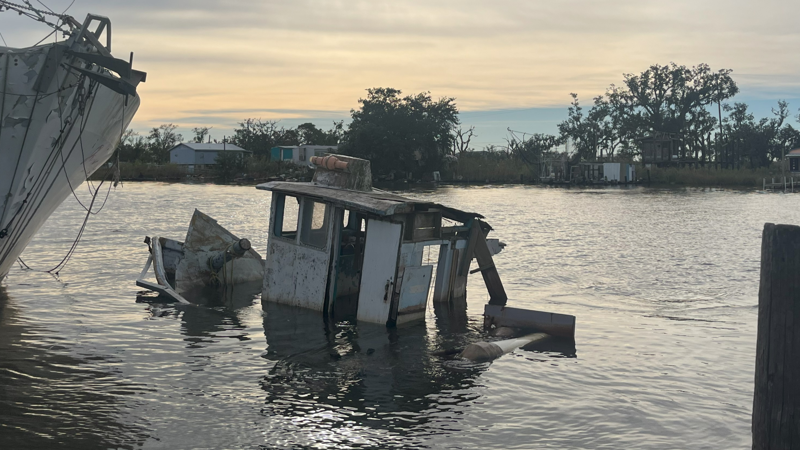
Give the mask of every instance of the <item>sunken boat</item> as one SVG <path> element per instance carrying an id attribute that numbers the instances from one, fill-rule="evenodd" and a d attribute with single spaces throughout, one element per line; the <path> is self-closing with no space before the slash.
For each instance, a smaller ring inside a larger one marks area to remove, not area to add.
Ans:
<path id="1" fill-rule="evenodd" d="M 490 297 L 484 310 L 485 328 L 513 327 L 517 329 L 541 331 L 557 337 L 574 338 L 575 316 L 507 307 L 508 298 L 493 259 L 504 245 L 495 239 L 486 239 L 492 228 L 480 214 L 461 210 L 428 201 L 413 199 L 372 188 L 370 161 L 342 155 L 328 155 L 309 159 L 316 171 L 311 182 L 268 182 L 256 188 L 272 192 L 267 249 L 265 255 L 262 301 L 307 308 L 335 318 L 353 317 L 358 321 L 396 326 L 424 319 L 428 301 L 461 303 L 466 297 L 467 279 L 470 274 L 481 273 Z M 432 247 L 439 251 L 434 265 L 424 259 L 424 253 Z M 477 269 L 470 270 L 472 260 L 477 261 Z"/>
<path id="2" fill-rule="evenodd" d="M 252 246 L 248 239 L 238 237 L 220 225 L 212 218 L 196 209 L 192 216 L 184 242 L 160 236 L 146 236 L 144 242 L 148 245 L 149 256 L 139 277 L 135 284 L 179 303 L 189 304 L 211 293 L 217 289 L 246 284 L 260 283 L 264 273 L 264 261 Z M 151 265 L 156 282 L 147 280 Z"/>
<path id="3" fill-rule="evenodd" d="M 0 278 L 4 277 L 38 230 L 52 213 L 74 190 L 111 157 L 140 104 L 140 99 L 136 91 L 137 85 L 145 80 L 146 73 L 132 69 L 133 53 L 126 59 L 115 58 L 111 52 L 111 23 L 108 18 L 89 14 L 82 23 L 70 16 L 36 9 L 26 2 L 27 6 L 0 0 L 0 13 L 14 13 L 48 25 L 53 29 L 54 42 L 23 48 L 0 47 L 0 177 Z M 63 34 L 66 40 L 56 39 Z"/>
<path id="4" fill-rule="evenodd" d="M 370 161 L 342 155 L 328 155 L 309 158 L 316 171 L 311 182 L 276 181 L 257 185 L 258 189 L 272 192 L 267 247 L 263 260 L 247 239 L 239 239 L 200 211 L 195 211 L 184 242 L 158 237 L 146 238 L 150 255 L 136 284 L 177 302 L 198 304 L 186 295 L 192 288 L 214 285 L 230 286 L 262 279 L 261 302 L 268 309 L 271 303 L 316 311 L 336 321 L 345 320 L 393 327 L 424 320 L 430 298 L 436 304 L 466 309 L 467 276 L 480 272 L 491 299 L 484 308 L 484 328 L 499 337 L 520 336 L 503 344 L 483 343 L 469 352 L 467 359 L 490 359 L 547 337 L 574 339 L 575 316 L 507 307 L 508 298 L 493 259 L 506 245 L 486 236 L 493 230 L 482 215 L 423 200 L 413 199 L 372 188 Z M 152 263 L 156 283 L 146 279 Z M 431 248 L 439 252 L 433 264 L 430 259 Z M 470 271 L 473 260 L 477 261 L 477 268 Z"/>

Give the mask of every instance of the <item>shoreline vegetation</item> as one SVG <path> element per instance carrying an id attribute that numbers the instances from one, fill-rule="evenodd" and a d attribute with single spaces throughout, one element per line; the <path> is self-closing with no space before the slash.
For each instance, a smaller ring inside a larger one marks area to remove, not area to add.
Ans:
<path id="1" fill-rule="evenodd" d="M 154 181 L 254 185 L 269 181 L 282 180 L 309 181 L 313 173 L 310 169 L 289 162 L 251 161 L 245 170 L 233 176 L 226 177 L 211 169 L 199 170 L 192 174 L 187 173 L 186 169 L 176 164 L 120 163 L 119 174 L 120 181 Z M 768 168 L 757 168 L 723 169 L 711 164 L 695 167 L 674 167 L 660 168 L 653 166 L 649 169 L 636 163 L 637 185 L 660 187 L 678 186 L 686 187 L 761 188 L 764 178 L 769 183 L 772 178 L 778 179 L 781 175 L 779 165 L 775 164 Z M 503 184 L 548 185 L 538 181 L 533 170 L 511 159 L 489 161 L 479 155 L 463 155 L 452 171 L 442 171 L 441 184 L 462 184 L 466 185 Z M 401 189 L 405 186 L 414 186 L 417 182 L 376 179 L 375 185 Z M 113 178 L 115 168 L 104 166 L 89 178 L 96 180 Z M 800 177 L 794 181 L 800 185 Z M 569 184 L 562 187 L 581 185 Z"/>
<path id="2" fill-rule="evenodd" d="M 214 164 L 195 166 L 193 173 L 171 163 L 170 151 L 184 140 L 174 124 L 163 124 L 142 137 L 130 129 L 123 134 L 116 157 L 121 180 L 184 181 L 253 184 L 270 180 L 309 180 L 310 169 L 284 161 L 272 161 L 273 149 L 309 145 L 336 146 L 336 153 L 370 160 L 375 186 L 402 186 L 433 180 L 437 172 L 444 183 L 494 184 L 534 184 L 549 180 L 558 185 L 605 185 L 603 162 L 626 163 L 624 174 L 631 174 L 627 164 L 636 164 L 635 181 L 655 186 L 677 186 L 759 188 L 784 174 L 786 154 L 800 146 L 800 129 L 790 123 L 793 116 L 786 101 L 778 101 L 770 117 L 756 119 L 744 102 L 729 102 L 739 91 L 729 69 L 713 70 L 706 64 L 689 67 L 672 63 L 665 65 L 654 64 L 639 74 L 625 74 L 621 85 L 610 85 L 604 94 L 595 97 L 590 105 L 582 105 L 576 92 L 556 135 L 510 130 L 503 145 L 489 145 L 478 151 L 472 145 L 476 128 L 462 125 L 454 97 L 432 98 L 429 91 L 405 96 L 399 89 L 379 87 L 367 89 L 367 96 L 358 100 L 359 106 L 351 111 L 351 122 L 337 121 L 326 131 L 309 122 L 293 128 L 281 126 L 277 121 L 247 118 L 223 141 L 247 150 L 249 156 L 227 152 L 218 153 Z M 192 128 L 192 143 L 212 142 L 209 127 Z M 112 163 L 94 176 L 104 178 L 114 169 Z M 611 170 L 609 178 L 628 179 L 618 170 Z"/>

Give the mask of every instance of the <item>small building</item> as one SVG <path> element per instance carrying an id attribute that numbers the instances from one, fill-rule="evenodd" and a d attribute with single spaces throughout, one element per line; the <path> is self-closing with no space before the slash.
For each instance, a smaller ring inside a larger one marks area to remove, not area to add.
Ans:
<path id="1" fill-rule="evenodd" d="M 572 180 L 579 182 L 598 182 L 604 180 L 604 163 L 596 162 L 580 162 L 580 163 L 572 167 Z"/>
<path id="2" fill-rule="evenodd" d="M 606 181 L 620 183 L 629 183 L 635 181 L 635 166 L 627 163 L 603 163 L 603 177 Z"/>
<path id="3" fill-rule="evenodd" d="M 794 176 L 800 176 L 800 148 L 789 151 L 786 157 L 789 163 L 789 169 L 790 173 Z"/>
<path id="4" fill-rule="evenodd" d="M 243 156 L 253 153 L 233 144 L 227 143 L 181 143 L 172 148 L 169 152 L 170 156 L 170 163 L 187 166 L 190 171 L 204 166 L 216 164 L 217 156 L 221 153 L 236 154 Z"/>
<path id="5" fill-rule="evenodd" d="M 271 149 L 271 161 L 291 161 L 299 165 L 308 165 L 311 157 L 316 156 L 322 156 L 327 153 L 336 153 L 338 148 L 336 145 L 304 145 L 300 146 L 276 146 Z"/>
<path id="6" fill-rule="evenodd" d="M 681 141 L 676 133 L 668 133 L 656 132 L 646 137 L 639 139 L 642 162 L 644 164 L 667 165 L 680 163 L 680 157 Z"/>

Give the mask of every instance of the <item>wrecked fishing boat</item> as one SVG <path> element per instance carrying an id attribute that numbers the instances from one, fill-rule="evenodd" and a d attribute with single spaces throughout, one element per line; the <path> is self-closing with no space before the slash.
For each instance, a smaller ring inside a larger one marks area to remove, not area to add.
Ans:
<path id="1" fill-rule="evenodd" d="M 497 239 L 486 239 L 492 229 L 481 214 L 372 189 L 370 161 L 341 155 L 310 158 L 316 172 L 311 182 L 268 182 L 256 188 L 272 192 L 267 247 L 264 260 L 251 248 L 249 240 L 237 238 L 203 213 L 195 211 L 184 243 L 160 237 L 147 238 L 150 256 L 136 284 L 183 303 L 189 303 L 184 294 L 196 287 L 235 284 L 262 279 L 261 296 L 265 309 L 271 303 L 317 311 L 327 317 L 393 327 L 425 319 L 429 297 L 437 305 L 466 309 L 467 278 L 470 274 L 481 273 L 491 299 L 484 309 L 484 329 L 496 331 L 495 337 L 512 339 L 479 345 L 462 353 L 465 359 L 487 360 L 549 337 L 574 338 L 575 316 L 507 307 L 508 298 L 492 258 L 506 246 Z M 152 263 L 157 283 L 144 280 Z M 430 260 L 431 248 L 439 253 L 432 264 Z M 477 261 L 477 269 L 469 270 L 473 259 Z"/>
<path id="2" fill-rule="evenodd" d="M 239 238 L 220 225 L 214 219 L 195 209 L 184 242 L 157 236 L 144 238 L 148 246 L 149 254 L 145 267 L 136 281 L 136 285 L 156 292 L 175 301 L 186 304 L 190 303 L 185 297 L 192 298 L 208 288 L 226 287 L 262 281 L 264 272 L 264 262 L 260 255 L 252 248 L 249 239 Z M 156 283 L 145 280 L 152 265 Z"/>
<path id="3" fill-rule="evenodd" d="M 491 298 L 484 310 L 486 328 L 506 327 L 544 332 L 553 336 L 574 338 L 575 316 L 505 307 L 508 299 L 492 257 L 504 246 L 486 236 L 493 229 L 480 214 L 456 209 L 432 202 L 412 199 L 373 189 L 369 161 L 341 155 L 310 158 L 316 170 L 312 182 L 269 182 L 256 187 L 272 193 L 262 297 L 262 301 L 313 309 L 333 318 L 354 317 L 357 321 L 393 326 L 424 319 L 429 296 L 436 303 L 457 302 L 466 298 L 467 276 L 480 271 Z M 435 264 L 423 261 L 424 251 L 433 248 L 439 251 Z M 478 268 L 470 271 L 472 259 L 477 260 Z"/>
<path id="4" fill-rule="evenodd" d="M 0 177 L 0 279 L 4 276 L 51 213 L 90 175 L 109 159 L 139 106 L 140 100 L 136 90 L 138 84 L 145 81 L 146 73 L 132 69 L 132 56 L 127 60 L 115 58 L 111 52 L 111 24 L 108 18 L 89 14 L 82 23 L 70 16 L 37 9 L 0 0 L 0 13 L 7 12 L 18 14 L 50 26 L 55 34 L 65 34 L 66 40 L 24 48 L 0 47 Z"/>

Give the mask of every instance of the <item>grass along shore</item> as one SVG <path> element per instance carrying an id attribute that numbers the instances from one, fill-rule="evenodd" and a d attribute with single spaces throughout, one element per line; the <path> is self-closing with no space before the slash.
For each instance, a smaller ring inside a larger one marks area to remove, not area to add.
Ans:
<path id="1" fill-rule="evenodd" d="M 311 173 L 308 169 L 286 162 L 275 162 L 260 160 L 253 160 L 248 163 L 244 171 L 233 173 L 223 173 L 219 170 L 209 169 L 198 170 L 191 174 L 183 167 L 175 164 L 120 163 L 120 180 L 125 181 L 198 181 L 224 183 L 253 184 L 275 178 L 300 180 L 310 178 Z M 636 167 L 637 176 L 642 184 L 656 186 L 676 186 L 761 188 L 764 178 L 769 183 L 773 177 L 778 180 L 781 175 L 780 166 L 776 163 L 771 168 L 749 169 L 723 169 L 708 165 L 704 167 L 662 168 L 652 167 L 648 169 L 638 163 Z M 534 184 L 536 180 L 536 169 L 511 159 L 487 160 L 483 158 L 462 157 L 456 165 L 442 172 L 442 181 L 446 183 L 481 184 L 485 183 L 502 184 Z M 95 180 L 101 180 L 111 176 L 114 169 L 103 166 L 89 178 Z M 796 177 L 795 183 L 800 185 L 800 177 Z"/>
<path id="2" fill-rule="evenodd" d="M 119 177 L 121 181 L 187 181 L 192 180 L 225 183 L 255 183 L 274 178 L 297 179 L 310 178 L 311 171 L 307 169 L 289 162 L 275 162 L 255 159 L 248 162 L 244 170 L 221 170 L 212 166 L 208 168 L 198 169 L 190 174 L 186 167 L 175 164 L 156 164 L 136 162 L 120 162 L 119 171 Z M 105 165 L 96 171 L 89 179 L 100 180 L 112 177 L 115 168 Z"/>

